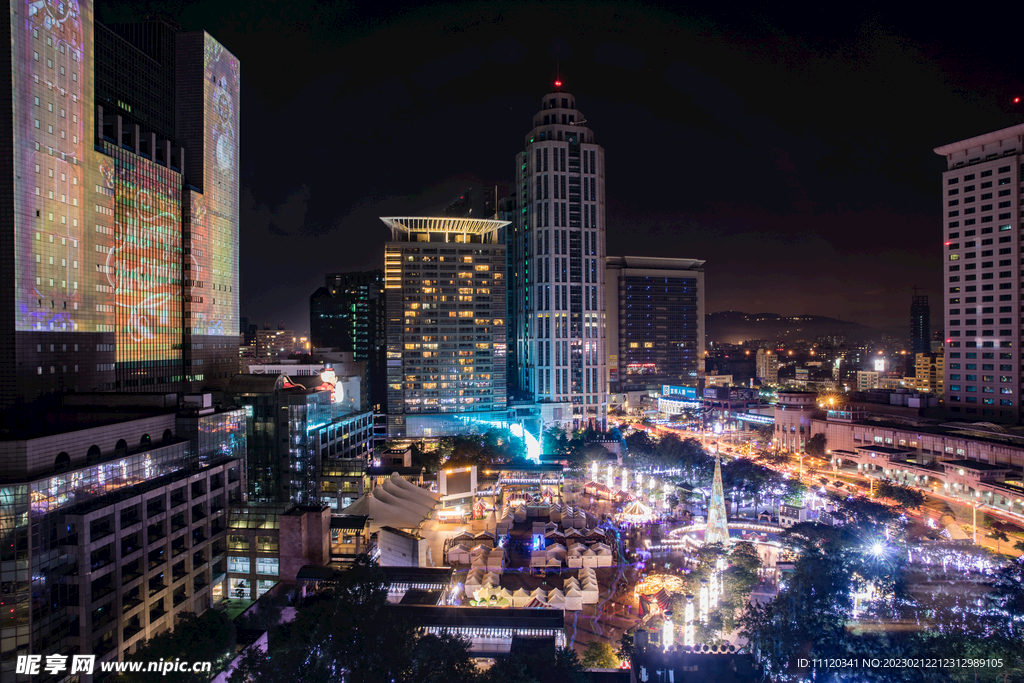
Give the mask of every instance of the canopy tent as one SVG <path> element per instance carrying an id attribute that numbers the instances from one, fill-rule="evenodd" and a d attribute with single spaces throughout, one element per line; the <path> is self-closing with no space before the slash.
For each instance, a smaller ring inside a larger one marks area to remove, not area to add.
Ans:
<path id="1" fill-rule="evenodd" d="M 580 590 L 576 588 L 571 588 L 565 591 L 565 610 L 576 611 L 582 610 L 583 602 L 583 596 Z"/>
<path id="2" fill-rule="evenodd" d="M 348 507 L 340 512 L 344 515 L 370 516 L 369 525 L 369 533 L 376 533 L 381 527 L 386 526 L 402 529 L 410 529 L 419 527 L 424 520 L 425 515 L 420 515 L 404 507 L 389 504 L 378 499 L 372 491 L 366 493 Z"/>
<path id="3" fill-rule="evenodd" d="M 671 605 L 672 599 L 670 594 L 663 588 L 653 596 L 660 608 L 664 611 Z"/>
<path id="4" fill-rule="evenodd" d="M 373 490 L 374 496 L 379 500 L 395 508 L 403 508 L 408 510 L 412 513 L 420 516 L 420 518 L 426 518 L 429 514 L 431 509 L 423 505 L 397 497 L 390 493 L 382 487 L 378 487 Z"/>
<path id="5" fill-rule="evenodd" d="M 401 477 L 397 472 L 393 472 L 389 480 L 396 485 L 408 491 L 427 497 L 436 502 L 440 499 L 440 494 L 434 493 L 415 485 Z"/>
<path id="6" fill-rule="evenodd" d="M 641 594 L 639 602 L 639 609 L 641 617 L 645 617 L 649 615 L 652 611 L 652 607 L 650 599 L 647 595 Z"/>
<path id="7" fill-rule="evenodd" d="M 411 492 L 396 485 L 389 480 L 379 487 L 398 500 L 403 501 L 414 509 L 420 510 L 424 510 L 428 513 L 433 510 L 438 503 L 430 499 L 424 499 Z"/>
<path id="8" fill-rule="evenodd" d="M 541 600 L 537 598 L 532 598 L 530 602 L 525 605 L 525 607 L 530 608 L 546 608 L 550 606 Z"/>
<path id="9" fill-rule="evenodd" d="M 468 564 L 471 562 L 470 555 L 470 550 L 466 545 L 458 544 L 449 548 L 448 553 L 448 559 L 449 563 L 464 564 Z"/>
<path id="10" fill-rule="evenodd" d="M 525 607 L 531 600 L 531 595 L 520 586 L 512 595 L 512 601 L 513 607 Z"/>

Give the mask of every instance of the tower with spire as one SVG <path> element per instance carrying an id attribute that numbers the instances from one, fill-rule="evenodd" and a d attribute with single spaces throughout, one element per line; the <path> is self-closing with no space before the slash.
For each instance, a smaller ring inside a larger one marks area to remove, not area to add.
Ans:
<path id="1" fill-rule="evenodd" d="M 517 153 L 514 216 L 508 235 L 510 262 L 509 281 L 509 322 L 515 332 L 510 337 L 510 385 L 516 395 L 540 403 L 543 427 L 556 423 L 566 427 L 607 426 L 607 353 L 605 337 L 605 178 L 604 155 L 573 96 L 564 90 L 561 77 L 554 82 L 554 90 L 541 98 L 540 108 L 534 115 L 521 152 Z"/>
<path id="2" fill-rule="evenodd" d="M 716 462 L 710 503 L 708 513 L 707 524 L 704 539 L 705 544 L 721 543 L 726 546 L 729 542 L 729 536 L 722 478 L 720 456 L 716 454 Z"/>

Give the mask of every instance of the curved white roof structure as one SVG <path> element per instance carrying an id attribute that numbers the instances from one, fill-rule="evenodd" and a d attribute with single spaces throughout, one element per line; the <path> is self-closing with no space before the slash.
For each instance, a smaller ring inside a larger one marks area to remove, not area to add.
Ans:
<path id="1" fill-rule="evenodd" d="M 435 501 L 440 500 L 440 495 L 426 490 L 411 483 L 400 476 L 397 472 L 393 472 L 389 480 L 396 485 L 406 490 L 429 497 L 430 498 Z"/>
<path id="2" fill-rule="evenodd" d="M 368 492 L 342 511 L 342 514 L 370 516 L 369 533 L 377 532 L 383 526 L 389 526 L 401 529 L 417 528 L 422 522 L 425 517 L 407 509 L 391 505 L 376 498 L 372 492 Z"/>

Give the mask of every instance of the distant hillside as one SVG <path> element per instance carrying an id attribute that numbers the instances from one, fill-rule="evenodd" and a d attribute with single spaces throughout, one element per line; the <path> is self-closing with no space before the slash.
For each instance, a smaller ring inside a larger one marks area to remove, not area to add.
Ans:
<path id="1" fill-rule="evenodd" d="M 846 337 L 848 342 L 857 343 L 872 339 L 879 339 L 885 331 L 856 323 L 817 315 L 783 316 L 772 313 L 757 313 L 753 314 L 736 311 L 723 311 L 706 315 L 706 341 L 734 343 L 751 339 L 780 340 L 791 343 L 801 340 L 812 342 L 819 336 L 841 335 Z"/>

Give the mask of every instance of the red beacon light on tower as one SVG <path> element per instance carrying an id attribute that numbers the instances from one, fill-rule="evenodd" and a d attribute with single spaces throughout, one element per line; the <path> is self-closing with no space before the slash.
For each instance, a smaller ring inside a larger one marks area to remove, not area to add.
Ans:
<path id="1" fill-rule="evenodd" d="M 561 88 L 563 84 L 561 80 L 555 80 L 554 82 L 554 86 L 557 88 Z"/>
<path id="2" fill-rule="evenodd" d="M 1020 104 L 1021 102 L 1021 97 L 1019 96 L 1015 96 L 1017 97 L 1012 98 L 1012 103 L 1016 105 Z"/>

